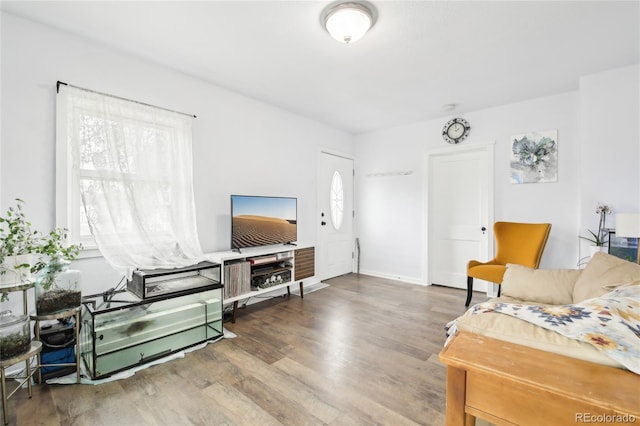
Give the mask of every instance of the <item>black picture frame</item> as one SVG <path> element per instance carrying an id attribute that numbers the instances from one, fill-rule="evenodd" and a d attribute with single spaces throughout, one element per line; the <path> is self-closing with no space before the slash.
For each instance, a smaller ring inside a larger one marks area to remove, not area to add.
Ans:
<path id="1" fill-rule="evenodd" d="M 634 263 L 638 260 L 638 244 L 639 240 L 638 238 L 624 237 L 619 237 L 615 235 L 615 230 L 609 230 L 608 249 L 609 254 Z"/>

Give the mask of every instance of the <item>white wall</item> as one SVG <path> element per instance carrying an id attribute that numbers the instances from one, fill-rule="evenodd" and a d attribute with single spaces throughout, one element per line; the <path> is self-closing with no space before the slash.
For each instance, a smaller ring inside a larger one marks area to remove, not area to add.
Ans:
<path id="1" fill-rule="evenodd" d="M 1 83 L 0 207 L 4 210 L 17 197 L 25 198 L 27 212 L 37 229 L 47 230 L 55 225 L 54 160 L 55 110 L 55 84 L 57 80 L 198 115 L 194 125 L 194 171 L 196 203 L 200 241 L 205 252 L 229 248 L 229 193 L 247 193 L 295 196 L 299 197 L 300 240 L 312 243 L 316 240 L 315 220 L 316 160 L 319 147 L 356 155 L 356 235 L 361 239 L 361 271 L 423 283 L 426 272 L 424 224 L 424 169 L 427 151 L 445 146 L 440 133 L 446 119 L 426 121 L 358 136 L 354 138 L 348 134 L 163 67 L 112 50 L 103 46 L 2 12 Z M 471 135 L 463 144 L 495 142 L 495 220 L 550 221 L 554 225 L 541 267 L 574 267 L 580 255 L 577 235 L 597 224 L 593 209 L 597 200 L 611 204 L 616 210 L 640 211 L 640 177 L 637 165 L 640 160 L 638 65 L 582 78 L 579 91 L 463 114 L 472 123 Z M 509 183 L 509 138 L 512 134 L 549 129 L 559 129 L 559 174 L 557 183 L 514 185 Z M 119 277 L 101 258 L 80 260 L 74 266 L 83 272 L 83 292 L 97 292 L 116 285 Z M 374 177 L 369 174 L 412 171 L 411 175 Z"/>
<path id="2" fill-rule="evenodd" d="M 230 246 L 229 194 L 234 193 L 298 197 L 299 240 L 313 244 L 316 240 L 316 166 L 318 151 L 320 147 L 348 153 L 353 153 L 352 135 L 154 64 L 126 55 L 81 38 L 7 14 L 2 12 L 1 49 L 2 123 L 0 153 L 0 204 L 3 213 L 17 196 L 25 200 L 27 214 L 36 229 L 49 230 L 55 226 L 55 89 L 57 80 L 111 94 L 197 115 L 193 132 L 195 198 L 200 241 L 204 251 L 228 250 Z M 121 277 L 100 258 L 77 260 L 73 266 L 83 272 L 82 290 L 85 294 L 100 292 L 116 285 Z M 11 298 L 19 303 L 19 296 Z"/>
<path id="3" fill-rule="evenodd" d="M 580 82 L 581 157 L 580 168 L 581 183 L 580 216 L 582 234 L 587 235 L 586 229 L 597 230 L 598 217 L 595 213 L 596 206 L 600 201 L 614 208 L 614 216 L 607 216 L 606 227 L 615 228 L 615 212 L 640 212 L 640 127 L 639 123 L 640 111 L 640 66 L 631 66 L 583 77 Z M 586 241 L 581 248 L 585 251 Z"/>
<path id="4" fill-rule="evenodd" d="M 419 123 L 414 125 L 389 129 L 362 135 L 356 137 L 356 235 L 360 240 L 360 272 L 412 282 L 421 282 L 426 262 L 423 245 L 425 205 L 424 194 L 424 158 L 427 146 L 434 144 L 431 136 L 437 129 L 430 123 Z M 396 174 L 410 172 L 412 174 Z"/>
<path id="5" fill-rule="evenodd" d="M 598 223 L 594 212 L 596 201 L 605 201 L 617 208 L 639 212 L 640 178 L 638 174 L 639 146 L 638 65 L 582 78 L 579 91 L 462 114 L 470 123 L 472 130 L 464 145 L 495 141 L 494 206 L 494 220 L 552 223 L 552 231 L 541 262 L 542 268 L 574 268 L 582 255 L 578 235 Z M 423 283 L 427 275 L 425 224 L 425 160 L 427 151 L 446 146 L 441 136 L 442 128 L 448 118 L 443 118 L 356 136 L 357 180 L 356 200 L 358 224 L 357 233 L 361 246 L 361 272 Z M 509 182 L 510 136 L 522 132 L 558 129 L 558 182 L 516 185 Z M 412 170 L 413 174 L 405 176 L 372 177 L 368 174 Z"/>

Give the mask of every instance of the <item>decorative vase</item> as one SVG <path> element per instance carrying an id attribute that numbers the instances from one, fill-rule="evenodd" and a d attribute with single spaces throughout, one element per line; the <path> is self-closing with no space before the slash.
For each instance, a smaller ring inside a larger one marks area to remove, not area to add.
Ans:
<path id="1" fill-rule="evenodd" d="M 65 260 L 60 256 L 53 256 L 45 267 L 41 272 L 36 279 L 36 309 L 37 315 L 46 315 L 74 308 L 80 306 L 81 302 L 80 279 L 80 271 L 68 269 L 70 262 Z"/>
<path id="2" fill-rule="evenodd" d="M 7 256 L 2 264 L 0 264 L 0 269 L 3 273 L 0 276 L 0 285 L 6 285 L 17 284 L 21 282 L 30 281 L 32 277 L 30 269 L 33 263 L 34 256 L 31 254 L 23 254 L 21 255 Z"/>
<path id="3" fill-rule="evenodd" d="M 599 246 L 591 245 L 590 247 L 589 245 L 590 255 L 592 258 L 594 254 L 598 252 L 602 252 L 606 253 L 608 252 L 608 248 L 605 246 Z"/>

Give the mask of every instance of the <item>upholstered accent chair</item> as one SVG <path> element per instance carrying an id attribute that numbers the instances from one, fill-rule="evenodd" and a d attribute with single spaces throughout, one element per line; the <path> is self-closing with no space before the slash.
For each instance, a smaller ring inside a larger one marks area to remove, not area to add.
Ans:
<path id="1" fill-rule="evenodd" d="M 496 222 L 493 227 L 496 244 L 496 257 L 488 262 L 482 262 L 475 260 L 470 260 L 467 266 L 467 297 L 465 306 L 469 306 L 472 296 L 474 278 L 480 279 L 498 284 L 502 283 L 507 263 L 522 265 L 532 268 L 538 268 L 552 225 L 548 223 L 538 223 Z M 500 295 L 500 287 L 497 294 Z"/>

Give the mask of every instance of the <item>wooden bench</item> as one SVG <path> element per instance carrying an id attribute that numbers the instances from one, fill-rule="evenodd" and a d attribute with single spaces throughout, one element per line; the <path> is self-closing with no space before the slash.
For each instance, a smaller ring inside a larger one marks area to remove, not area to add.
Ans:
<path id="1" fill-rule="evenodd" d="M 629 371 L 609 367 L 563 356 L 466 332 L 461 332 L 440 352 L 440 360 L 447 365 L 446 406 L 446 426 L 475 425 L 475 417 L 481 418 L 498 425 L 574 425 L 582 423 L 607 425 L 640 423 L 640 376 Z"/>

